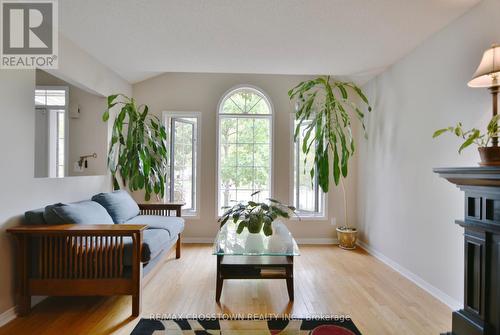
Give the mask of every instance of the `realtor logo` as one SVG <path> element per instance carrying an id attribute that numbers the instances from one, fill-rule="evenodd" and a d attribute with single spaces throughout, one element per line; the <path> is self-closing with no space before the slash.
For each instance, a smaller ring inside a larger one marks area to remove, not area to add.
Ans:
<path id="1" fill-rule="evenodd" d="M 2 21 L 0 34 L 1 40 L 0 67 L 14 69 L 28 69 L 39 68 L 52 69 L 57 68 L 57 55 L 58 39 L 57 30 L 58 26 L 57 5 L 57 0 L 50 0 L 38 1 L 36 0 L 26 1 L 0 0 L 0 16 Z"/>

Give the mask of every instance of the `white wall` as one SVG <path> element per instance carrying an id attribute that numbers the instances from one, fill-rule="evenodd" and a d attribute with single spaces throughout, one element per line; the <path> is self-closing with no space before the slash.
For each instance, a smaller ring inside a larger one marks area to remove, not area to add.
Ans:
<path id="1" fill-rule="evenodd" d="M 453 185 L 440 178 L 432 172 L 432 167 L 455 166 L 474 166 L 479 159 L 476 149 L 468 149 L 461 155 L 457 154 L 460 141 L 450 135 L 434 140 L 430 137 L 435 129 L 450 126 L 461 120 L 468 127 L 484 127 L 491 113 L 491 99 L 487 89 L 470 89 L 467 85 L 482 56 L 482 52 L 494 42 L 500 42 L 500 0 L 484 0 L 479 5 L 425 42 L 405 58 L 365 86 L 374 109 L 368 120 L 369 141 L 364 141 L 360 149 L 358 189 L 357 194 L 358 226 L 361 230 L 361 239 L 374 249 L 412 273 L 435 288 L 449 304 L 463 301 L 463 229 L 454 224 L 454 219 L 463 217 L 463 194 Z"/>
<path id="2" fill-rule="evenodd" d="M 293 170 L 291 163 L 291 122 L 293 106 L 287 95 L 288 90 L 309 77 L 301 76 L 270 75 L 230 74 L 168 73 L 133 85 L 133 94 L 139 103 L 149 104 L 150 111 L 161 117 L 161 111 L 197 111 L 201 113 L 201 157 L 199 161 L 201 165 L 201 193 L 200 218 L 195 220 L 187 219 L 184 237 L 208 240 L 214 237 L 219 227 L 216 221 L 216 130 L 217 104 L 226 91 L 238 85 L 245 84 L 257 86 L 270 96 L 274 109 L 274 196 L 284 202 L 291 202 L 290 174 Z M 344 223 L 344 215 L 341 192 L 337 187 L 329 195 L 328 216 L 325 220 L 303 221 L 289 221 L 288 226 L 296 238 L 303 241 L 313 239 L 327 241 L 336 238 L 335 227 L 331 223 L 331 218 L 336 217 L 338 223 Z M 351 166 L 351 174 L 354 175 L 356 163 L 353 159 Z M 354 215 L 353 200 L 349 209 L 351 218 Z M 350 186 L 352 190 L 349 194 L 352 201 L 354 196 L 354 187 Z M 139 193 L 135 198 L 140 202 L 142 198 Z M 355 181 L 350 179 L 348 186 Z"/>
<path id="3" fill-rule="evenodd" d="M 110 189 L 110 181 L 108 176 L 86 177 L 75 177 L 60 179 L 44 179 L 34 178 L 34 102 L 35 72 L 31 70 L 0 70 L 0 100 L 2 104 L 0 111 L 0 189 L 0 314 L 14 305 L 14 292 L 15 283 L 12 238 L 5 233 L 5 229 L 21 223 L 20 219 L 24 211 L 56 202 L 75 201 L 87 198 L 93 194 Z M 80 82 L 105 95 L 115 91 L 121 91 L 130 94 L 131 89 L 129 85 L 88 55 L 63 38 L 60 40 L 60 69 L 54 72 L 60 73 L 73 82 Z"/>

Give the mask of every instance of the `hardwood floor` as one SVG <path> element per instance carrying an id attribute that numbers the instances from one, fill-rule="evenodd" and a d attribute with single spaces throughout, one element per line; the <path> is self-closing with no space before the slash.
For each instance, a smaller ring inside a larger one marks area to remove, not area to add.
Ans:
<path id="1" fill-rule="evenodd" d="M 220 305 L 215 302 L 216 257 L 211 255 L 211 245 L 184 244 L 182 259 L 176 260 L 173 254 L 163 263 L 161 268 L 143 290 L 143 317 L 158 313 L 172 317 L 194 317 L 198 314 L 231 313 L 254 314 L 292 314 L 295 318 L 319 315 L 348 314 L 363 334 L 436 334 L 451 329 L 451 309 L 361 249 L 345 251 L 335 246 L 300 246 L 302 255 L 295 258 L 295 303 L 289 303 L 285 280 L 267 280 L 263 281 L 245 280 L 229 280 L 224 283 Z M 131 317 L 131 297 L 102 298 L 96 297 L 51 297 L 38 304 L 27 317 L 16 319 L 0 329 L 0 335 L 45 334 L 129 334 L 139 319 Z"/>

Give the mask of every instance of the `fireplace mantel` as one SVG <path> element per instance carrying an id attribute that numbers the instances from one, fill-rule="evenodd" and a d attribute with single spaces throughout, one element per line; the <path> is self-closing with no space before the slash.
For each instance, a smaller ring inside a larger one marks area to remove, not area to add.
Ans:
<path id="1" fill-rule="evenodd" d="M 441 177 L 458 186 L 465 194 L 464 218 L 454 222 L 464 228 L 464 308 L 452 313 L 452 332 L 447 334 L 463 335 L 500 334 L 500 167 L 458 167 L 456 168 L 437 168 L 432 170 Z"/>

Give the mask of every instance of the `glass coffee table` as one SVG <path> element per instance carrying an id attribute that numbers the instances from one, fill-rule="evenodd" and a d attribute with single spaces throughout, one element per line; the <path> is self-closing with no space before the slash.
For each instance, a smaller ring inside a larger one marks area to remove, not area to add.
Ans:
<path id="1" fill-rule="evenodd" d="M 227 279 L 286 279 L 288 293 L 290 301 L 294 301 L 293 263 L 294 257 L 300 255 L 298 245 L 285 225 L 278 220 L 273 223 L 273 235 L 269 236 L 265 236 L 262 232 L 258 234 L 250 234 L 246 228 L 240 235 L 236 231 L 237 225 L 231 222 L 226 223 L 219 231 L 214 244 L 213 255 L 217 255 L 216 301 L 220 301 L 221 292 L 222 293 L 223 281 Z"/>

